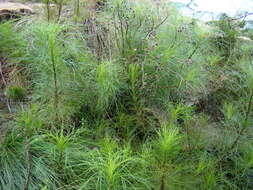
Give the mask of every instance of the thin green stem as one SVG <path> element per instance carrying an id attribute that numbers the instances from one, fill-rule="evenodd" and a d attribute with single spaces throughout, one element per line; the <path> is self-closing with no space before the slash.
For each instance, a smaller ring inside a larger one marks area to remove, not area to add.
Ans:
<path id="1" fill-rule="evenodd" d="M 250 113 L 252 104 L 253 94 L 253 90 L 251 90 L 251 93 L 249 101 L 247 110 L 245 118 L 244 124 L 241 130 L 240 130 L 238 135 L 236 139 L 232 145 L 230 149 L 232 151 L 238 143 L 242 135 L 248 127 L 249 126 L 248 123 Z"/>
<path id="2" fill-rule="evenodd" d="M 242 129 L 240 130 L 238 135 L 235 140 L 230 147 L 229 150 L 224 153 L 216 162 L 220 162 L 221 161 L 227 156 L 232 153 L 234 149 L 238 143 L 241 137 L 245 131 L 248 127 L 249 126 L 248 123 L 250 113 L 253 99 L 253 90 L 251 90 L 251 94 L 249 100 L 247 109 L 244 122 Z"/>
<path id="3" fill-rule="evenodd" d="M 29 142 L 28 135 L 26 135 L 25 140 L 25 149 L 27 160 L 27 176 L 23 190 L 29 190 L 29 187 L 31 175 L 31 171 L 32 167 L 31 168 L 31 163 L 32 159 L 31 161 L 30 147 Z"/>
<path id="4" fill-rule="evenodd" d="M 61 16 L 62 8 L 63 4 L 62 6 L 63 3 L 62 0 L 59 2 L 58 9 L 58 16 L 57 21 L 59 22 Z"/>
<path id="5" fill-rule="evenodd" d="M 54 86 L 54 108 L 56 119 L 58 118 L 57 110 L 58 108 L 58 87 L 57 82 L 58 84 L 57 79 L 56 64 L 55 60 L 54 47 L 52 43 L 50 48 L 51 52 L 51 59 L 53 70 Z"/>

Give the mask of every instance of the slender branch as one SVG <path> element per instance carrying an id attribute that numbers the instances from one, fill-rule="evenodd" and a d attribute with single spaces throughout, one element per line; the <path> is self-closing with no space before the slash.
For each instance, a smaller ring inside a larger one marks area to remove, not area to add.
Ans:
<path id="1" fill-rule="evenodd" d="M 8 110 L 9 110 L 9 113 L 12 113 L 12 111 L 9 100 L 8 101 L 8 97 L 6 101 L 6 102 Z"/>
<path id="2" fill-rule="evenodd" d="M 122 28 L 124 28 L 122 15 L 120 13 L 120 8 L 118 4 L 117 9 L 117 14 L 120 24 L 120 29 L 122 41 L 122 48 L 121 46 L 122 50 L 122 54 L 124 57 L 125 53 L 125 40 L 124 29 Z"/>
<path id="3" fill-rule="evenodd" d="M 231 19 L 231 21 L 243 19 L 245 20 L 245 18 L 251 15 L 253 15 L 253 13 L 249 13 L 247 12 L 246 14 L 237 18 L 235 18 Z"/>
<path id="4" fill-rule="evenodd" d="M 58 119 L 58 112 L 57 114 L 58 106 L 58 87 L 57 83 L 58 83 L 57 79 L 56 64 L 54 50 L 54 44 L 52 44 L 56 42 L 51 42 L 51 48 L 50 46 L 51 54 L 51 59 L 53 70 L 54 86 L 54 105 L 55 111 L 54 109 L 55 113 L 56 119 Z"/>
<path id="5" fill-rule="evenodd" d="M 239 132 L 238 136 L 237 137 L 231 146 L 228 151 L 227 151 L 221 156 L 220 157 L 220 158 L 216 160 L 217 163 L 221 161 L 226 157 L 231 154 L 238 143 L 241 137 L 247 128 L 248 126 L 248 121 L 250 113 L 252 103 L 253 99 L 253 90 L 251 90 L 251 93 L 249 101 L 247 110 L 244 123 L 243 127 Z"/>
<path id="6" fill-rule="evenodd" d="M 160 183 L 160 190 L 165 190 L 165 174 L 162 174 L 162 176 L 160 180 L 161 180 Z"/>
<path id="7" fill-rule="evenodd" d="M 146 35 L 144 39 L 146 39 L 151 33 L 157 29 L 163 24 L 165 23 L 169 16 L 168 14 L 162 21 L 155 26 L 153 27 L 152 28 Z"/>
<path id="8" fill-rule="evenodd" d="M 30 148 L 28 136 L 26 134 L 25 141 L 25 148 L 27 160 L 27 177 L 23 190 L 29 190 L 29 187 L 31 175 L 31 168 L 32 170 L 31 163 L 31 159 Z"/>
<path id="9" fill-rule="evenodd" d="M 0 72 L 2 79 L 3 82 L 6 87 L 7 85 L 7 83 L 3 74 L 2 65 L 3 64 L 1 60 L 0 63 Z"/>
<path id="10" fill-rule="evenodd" d="M 45 2 L 46 6 L 47 16 L 47 20 L 49 23 L 50 19 L 50 0 L 46 0 Z"/>
<path id="11" fill-rule="evenodd" d="M 247 110 L 245 119 L 244 123 L 245 122 L 242 129 L 240 130 L 238 135 L 236 139 L 232 145 L 230 149 L 231 150 L 233 150 L 238 143 L 238 142 L 240 139 L 242 135 L 245 131 L 247 129 L 248 125 L 249 116 L 251 108 L 253 96 L 253 90 L 251 90 L 251 93 L 249 101 Z"/>
<path id="12" fill-rule="evenodd" d="M 191 59 L 200 47 L 201 43 L 200 41 L 199 41 L 195 48 L 188 58 L 189 59 Z"/>
<path id="13" fill-rule="evenodd" d="M 250 116 L 251 109 L 253 98 L 253 89 L 251 89 L 248 105 L 246 113 L 245 118 L 244 124 L 242 128 L 239 132 L 239 133 L 236 139 L 232 145 L 230 149 L 232 151 L 238 143 L 243 133 L 244 133 L 248 126 L 249 114 Z M 251 64 L 252 62 L 251 57 L 249 55 L 249 60 Z"/>
<path id="14" fill-rule="evenodd" d="M 80 14 L 80 0 L 75 0 L 75 16 L 76 16 L 75 20 L 77 23 L 78 18 Z"/>
<path id="15" fill-rule="evenodd" d="M 5 86 L 6 87 L 7 87 L 7 83 L 4 76 L 2 68 L 2 64 L 3 64 L 2 60 L 0 60 L 0 74 L 3 82 Z M 7 97 L 6 99 L 6 103 L 9 113 L 12 113 L 11 107 L 9 101 Z"/>
<path id="16" fill-rule="evenodd" d="M 59 23 L 61 15 L 62 11 L 63 1 L 61 0 L 60 1 L 58 5 L 58 16 L 57 20 Z"/>

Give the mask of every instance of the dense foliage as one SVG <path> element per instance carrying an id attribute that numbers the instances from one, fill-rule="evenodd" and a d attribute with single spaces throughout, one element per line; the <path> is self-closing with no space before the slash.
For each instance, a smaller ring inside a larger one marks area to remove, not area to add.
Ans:
<path id="1" fill-rule="evenodd" d="M 253 43 L 250 39 L 242 40 L 240 35 L 252 34 L 250 29 L 244 30 L 240 19 L 234 19 L 222 14 L 219 20 L 208 24 L 180 15 L 170 2 L 166 1 L 132 0 L 81 1 L 71 2 L 46 0 L 45 15 L 0 23 L 0 66 L 2 98 L 0 109 L 10 112 L 0 117 L 0 189 L 5 190 L 122 190 L 248 190 L 253 189 L 253 143 L 252 139 L 253 105 Z M 65 6 L 71 8 L 72 14 L 67 16 L 63 14 Z M 52 11 L 52 3 L 56 4 L 57 11 Z"/>

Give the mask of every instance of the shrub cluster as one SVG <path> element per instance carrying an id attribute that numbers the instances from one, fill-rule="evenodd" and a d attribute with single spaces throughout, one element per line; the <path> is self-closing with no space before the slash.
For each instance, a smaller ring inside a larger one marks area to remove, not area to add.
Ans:
<path id="1" fill-rule="evenodd" d="M 55 1 L 59 9 L 57 19 L 51 19 L 50 10 L 50 1 L 46 1 L 46 19 L 34 18 L 0 24 L 0 75 L 7 83 L 2 87 L 8 107 L 11 111 L 9 121 L 0 126 L 0 189 L 7 190 L 56 190 L 168 190 L 172 189 L 185 190 L 250 190 L 253 186 L 253 145 L 252 141 L 253 67 L 251 50 L 253 42 L 243 42 L 238 39 L 242 32 L 238 27 L 238 22 L 224 15 L 217 21 L 210 25 L 200 23 L 193 19 L 181 16 L 170 2 L 166 1 L 132 0 L 116 0 L 98 1 L 92 13 L 83 15 L 81 11 L 84 5 L 80 1 L 70 2 L 75 5 L 73 19 L 61 20 L 65 1 Z M 4 74 L 7 68 L 12 71 Z"/>

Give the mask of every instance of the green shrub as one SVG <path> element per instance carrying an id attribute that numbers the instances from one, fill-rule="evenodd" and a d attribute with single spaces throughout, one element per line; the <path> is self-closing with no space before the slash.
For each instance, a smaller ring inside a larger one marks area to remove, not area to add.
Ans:
<path id="1" fill-rule="evenodd" d="M 15 101 L 19 101 L 24 100 L 24 99 L 26 96 L 26 91 L 23 87 L 19 86 L 12 86 L 14 85 L 7 87 L 6 92 L 5 91 L 7 98 L 9 98 L 11 100 Z"/>
<path id="2" fill-rule="evenodd" d="M 84 1 L 94 5 L 91 9 L 83 12 L 90 14 L 83 23 L 79 15 L 87 5 L 75 0 L 75 23 L 65 17 L 65 1 L 57 0 L 59 23 L 54 23 L 48 6 L 48 22 L 38 19 L 23 19 L 14 23 L 7 22 L 0 25 L 0 58 L 1 64 L 0 77 L 5 79 L 7 85 L 6 92 L 7 100 L 3 99 L 13 111 L 0 125 L 0 189 L 45 189 L 129 190 L 169 189 L 188 190 L 247 190 L 252 188 L 252 129 L 253 73 L 251 49 L 253 44 L 239 41 L 238 37 L 246 33 L 240 29 L 240 19 L 233 20 L 225 15 L 211 25 L 181 15 L 169 1 L 129 0 Z M 73 1 L 66 3 L 66 11 L 72 10 L 69 6 Z M 45 1 L 46 5 L 50 5 L 51 1 Z"/>
<path id="3" fill-rule="evenodd" d="M 55 172 L 50 168 L 43 152 L 41 149 L 47 149 L 47 147 L 43 146 L 43 142 L 39 140 L 41 138 L 38 136 L 33 136 L 29 141 L 29 155 L 27 155 L 27 145 L 25 145 L 25 138 L 19 130 L 14 128 L 12 131 L 7 131 L 4 137 L 1 137 L 1 142 L 0 147 L 1 151 L 0 156 L 1 163 L 0 176 L 0 189 L 24 189 L 28 184 L 28 189 L 39 189 L 46 185 L 47 187 L 55 189 L 57 182 L 57 178 Z"/>

